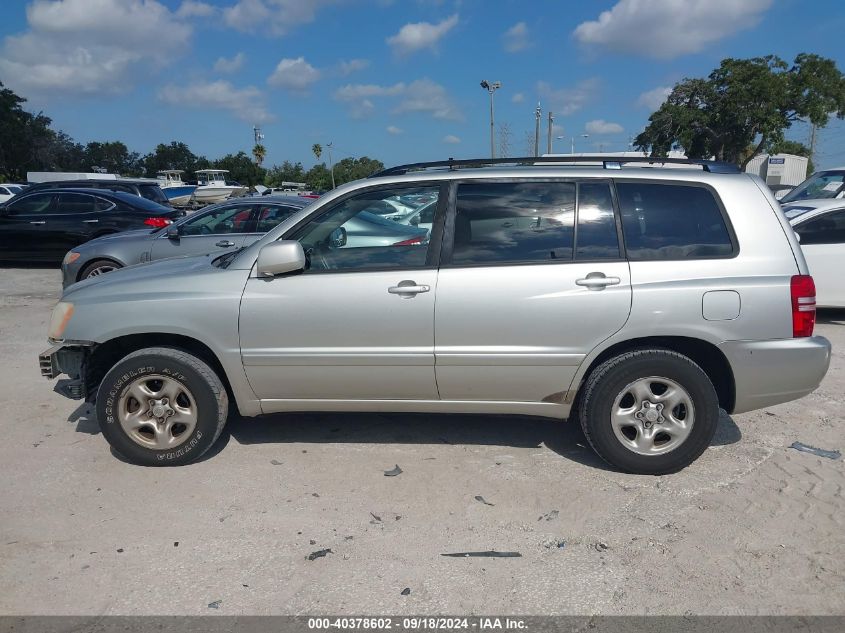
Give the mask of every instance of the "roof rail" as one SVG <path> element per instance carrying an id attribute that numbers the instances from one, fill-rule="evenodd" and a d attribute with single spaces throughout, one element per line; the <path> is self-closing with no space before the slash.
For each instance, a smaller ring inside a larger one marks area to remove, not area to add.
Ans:
<path id="1" fill-rule="evenodd" d="M 414 163 L 390 167 L 371 175 L 370 178 L 405 174 L 412 171 L 418 171 L 435 168 L 446 168 L 453 170 L 464 168 L 475 168 L 490 167 L 499 165 L 536 166 L 578 163 L 587 165 L 601 164 L 604 169 L 621 169 L 622 165 L 630 163 L 637 163 L 659 165 L 667 164 L 696 165 L 711 173 L 741 173 L 737 166 L 730 163 L 700 159 L 647 157 L 631 157 L 607 155 L 568 155 L 564 156 L 551 156 L 485 159 L 464 159 Z"/>

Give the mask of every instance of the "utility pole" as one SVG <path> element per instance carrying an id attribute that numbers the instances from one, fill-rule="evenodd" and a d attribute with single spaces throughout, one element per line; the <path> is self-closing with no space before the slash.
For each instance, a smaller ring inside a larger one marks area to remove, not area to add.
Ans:
<path id="1" fill-rule="evenodd" d="M 491 83 L 485 79 L 480 82 L 480 86 L 484 89 L 488 91 L 490 99 L 490 141 L 491 159 L 495 159 L 495 143 L 494 120 L 494 100 L 493 96 L 495 91 L 501 87 L 501 82 L 497 81 Z"/>
<path id="2" fill-rule="evenodd" d="M 535 126 L 534 149 L 534 155 L 535 157 L 539 156 L 539 136 L 540 122 L 542 110 L 541 109 L 539 101 L 535 111 Z"/>
<path id="3" fill-rule="evenodd" d="M 255 125 L 253 129 L 254 133 L 254 144 L 258 145 L 265 137 L 261 132 L 261 128 L 256 126 Z"/>
<path id="4" fill-rule="evenodd" d="M 553 120 L 554 122 L 553 114 L 550 110 L 548 113 L 548 123 L 547 146 L 547 154 L 552 154 L 552 138 Z"/>

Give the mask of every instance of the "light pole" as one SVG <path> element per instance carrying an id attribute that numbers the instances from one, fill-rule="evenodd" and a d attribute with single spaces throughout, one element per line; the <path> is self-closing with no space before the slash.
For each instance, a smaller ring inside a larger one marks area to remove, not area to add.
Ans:
<path id="1" fill-rule="evenodd" d="M 571 154 L 575 154 L 575 136 L 570 137 L 564 136 L 555 136 L 556 140 L 564 141 L 568 138 L 570 139 L 571 147 Z M 587 138 L 591 135 L 587 134 L 582 134 L 581 137 L 583 138 Z"/>
<path id="2" fill-rule="evenodd" d="M 331 178 L 332 182 L 332 186 L 333 190 L 336 186 L 335 183 L 335 179 L 333 170 L 332 151 L 333 144 L 330 141 L 326 146 L 328 150 L 330 166 Z"/>
<path id="3" fill-rule="evenodd" d="M 490 137 L 491 159 L 495 159 L 495 150 L 494 115 L 494 92 L 501 87 L 501 82 L 497 81 L 491 83 L 485 79 L 480 82 L 480 86 L 484 89 L 488 91 L 490 98 Z"/>

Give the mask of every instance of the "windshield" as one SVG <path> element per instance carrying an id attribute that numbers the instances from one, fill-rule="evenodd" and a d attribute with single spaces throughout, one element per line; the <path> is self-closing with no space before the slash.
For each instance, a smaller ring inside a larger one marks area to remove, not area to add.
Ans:
<path id="1" fill-rule="evenodd" d="M 838 170 L 836 171 L 826 171 L 815 174 L 781 199 L 781 203 L 787 203 L 795 201 L 811 199 L 831 199 L 845 196 L 845 170 Z"/>

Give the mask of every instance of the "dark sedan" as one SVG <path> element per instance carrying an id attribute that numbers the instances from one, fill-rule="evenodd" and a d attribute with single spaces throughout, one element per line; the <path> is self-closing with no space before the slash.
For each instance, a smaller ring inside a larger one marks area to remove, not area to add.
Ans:
<path id="1" fill-rule="evenodd" d="M 192 214 L 170 226 L 154 231 L 131 231 L 94 240 L 68 252 L 62 264 L 63 283 L 65 287 L 80 280 L 138 263 L 171 257 L 229 251 L 248 245 L 275 226 L 314 201 L 294 196 L 264 196 L 260 198 L 241 198 L 221 203 Z"/>
<path id="2" fill-rule="evenodd" d="M 131 229 L 145 228 L 149 230 L 166 227 L 185 213 L 135 195 L 105 190 L 79 188 L 24 192 L 0 206 L 0 260 L 31 261 L 60 261 L 67 251 L 94 238 Z"/>

